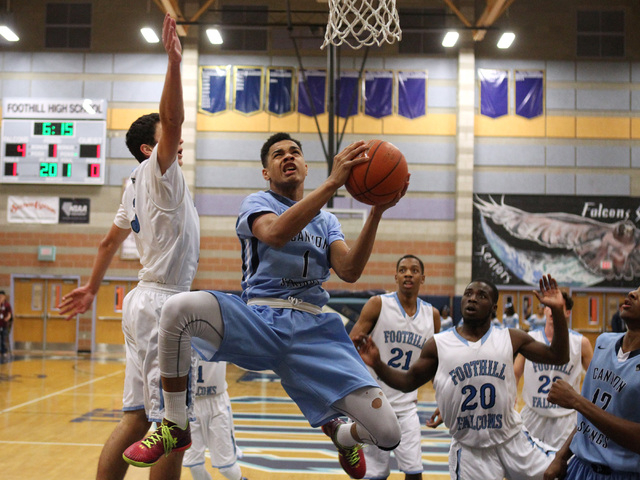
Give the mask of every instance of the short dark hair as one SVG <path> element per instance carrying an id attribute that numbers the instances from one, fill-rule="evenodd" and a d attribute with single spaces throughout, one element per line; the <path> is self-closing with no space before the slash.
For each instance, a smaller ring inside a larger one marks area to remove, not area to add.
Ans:
<path id="1" fill-rule="evenodd" d="M 567 293 L 563 291 L 562 294 L 563 298 L 565 302 L 565 306 L 567 311 L 571 311 L 574 304 L 574 303 L 570 295 Z"/>
<path id="2" fill-rule="evenodd" d="M 424 273 L 424 265 L 420 258 L 414 255 L 410 254 L 407 254 L 403 256 L 397 261 L 396 268 L 396 272 L 398 271 L 399 265 L 402 260 L 409 258 L 417 260 L 420 266 L 421 272 L 423 275 Z"/>
<path id="3" fill-rule="evenodd" d="M 269 150 L 272 145 L 281 141 L 288 140 L 292 141 L 297 144 L 302 151 L 302 145 L 300 141 L 291 137 L 288 133 L 280 132 L 275 134 L 270 137 L 267 140 L 263 145 L 260 153 L 262 165 L 265 169 L 267 167 Z"/>
<path id="4" fill-rule="evenodd" d="M 152 113 L 141 116 L 133 122 L 126 134 L 126 145 L 133 156 L 141 163 L 147 159 L 140 149 L 142 145 L 156 146 L 155 136 L 157 125 L 160 121 L 159 113 Z"/>
<path id="5" fill-rule="evenodd" d="M 497 304 L 499 297 L 499 291 L 495 284 L 490 280 L 486 278 L 475 278 L 477 279 L 473 279 L 471 283 L 475 282 L 479 282 L 484 283 L 488 286 L 489 286 L 492 292 L 493 296 L 494 303 Z"/>

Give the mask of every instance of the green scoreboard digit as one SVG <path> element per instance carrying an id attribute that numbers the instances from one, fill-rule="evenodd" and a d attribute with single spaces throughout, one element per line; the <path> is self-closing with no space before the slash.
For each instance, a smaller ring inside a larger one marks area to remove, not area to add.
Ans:
<path id="1" fill-rule="evenodd" d="M 106 115 L 107 105 L 106 100 L 74 99 L 59 99 L 8 98 L 3 100 L 2 136 L 0 150 L 0 182 L 5 183 L 89 184 L 103 185 L 105 180 Z"/>

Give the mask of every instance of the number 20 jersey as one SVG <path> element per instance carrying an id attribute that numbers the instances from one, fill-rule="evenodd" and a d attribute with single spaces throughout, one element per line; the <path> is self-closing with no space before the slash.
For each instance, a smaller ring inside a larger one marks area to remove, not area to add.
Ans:
<path id="1" fill-rule="evenodd" d="M 381 295 L 381 310 L 375 326 L 371 333 L 371 337 L 379 348 L 381 358 L 387 365 L 401 372 L 406 372 L 419 357 L 424 343 L 434 335 L 433 308 L 429 303 L 417 298 L 417 310 L 413 316 L 408 316 L 401 305 L 396 292 L 391 294 Z M 374 371 L 369 367 L 370 371 L 384 392 L 394 409 L 398 413 L 405 412 L 416 406 L 417 398 L 417 390 L 405 393 L 390 387 L 378 379 Z"/>
<path id="2" fill-rule="evenodd" d="M 471 447 L 488 447 L 506 442 L 522 429 L 522 421 L 519 414 L 514 408 L 517 390 L 513 365 L 513 348 L 508 329 L 492 326 L 478 342 L 470 342 L 462 337 L 455 328 L 435 335 L 439 364 L 433 381 L 437 402 L 445 424 L 449 429 L 450 433 L 459 443 Z"/>

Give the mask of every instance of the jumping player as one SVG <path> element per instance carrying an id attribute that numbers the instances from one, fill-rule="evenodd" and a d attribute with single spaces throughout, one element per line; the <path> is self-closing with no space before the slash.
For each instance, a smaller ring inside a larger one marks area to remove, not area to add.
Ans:
<path id="1" fill-rule="evenodd" d="M 336 155 L 331 173 L 323 184 L 303 198 L 304 184 L 308 169 L 300 143 L 285 133 L 271 135 L 261 150 L 262 174 L 270 186 L 270 190 L 251 194 L 242 204 L 236 227 L 242 246 L 243 271 L 242 298 L 217 292 L 202 291 L 180 294 L 165 304 L 161 318 L 160 361 L 166 408 L 162 429 L 163 444 L 144 440 L 133 445 L 124 453 L 128 462 L 141 466 L 151 465 L 172 448 L 184 448 L 189 442 L 185 403 L 191 339 L 211 360 L 225 360 L 251 370 L 271 369 L 280 376 L 284 388 L 297 404 L 312 426 L 322 426 L 338 448 L 341 466 L 354 478 L 362 478 L 366 467 L 359 443 L 371 443 L 387 449 L 395 449 L 400 439 L 400 431 L 393 409 L 358 355 L 338 315 L 321 313 L 321 308 L 329 298 L 322 285 L 329 277 L 331 267 L 343 281 L 356 282 L 370 257 L 382 213 L 397 203 L 408 186 L 386 205 L 373 206 L 366 222 L 352 248 L 347 247 L 337 217 L 321 209 L 346 181 L 352 167 L 367 161 L 365 141 L 355 142 Z M 350 416 L 356 422 L 345 425 L 339 415 Z"/>
<path id="2" fill-rule="evenodd" d="M 131 175 L 131 182 L 126 188 L 113 225 L 100 244 L 88 283 L 64 296 L 60 305 L 60 313 L 70 318 L 90 308 L 111 261 L 121 244 L 133 229 L 142 267 L 138 275 L 140 282 L 124 299 L 122 328 L 125 338 L 126 360 L 122 418 L 103 447 L 98 464 L 97 479 L 123 479 L 129 465 L 121 458 L 125 448 L 148 431 L 152 422 L 162 420 L 162 399 L 158 361 L 158 326 L 161 307 L 171 295 L 188 290 L 196 273 L 199 253 L 199 220 L 191 195 L 180 167 L 182 163 L 181 132 L 184 115 L 180 66 L 182 55 L 174 18 L 166 15 L 163 28 L 163 43 L 168 56 L 168 66 L 158 114 L 144 115 L 134 122 L 127 133 L 126 142 L 129 149 L 140 164 Z M 174 479 L 180 478 L 182 453 L 166 457 L 150 474 L 151 478 Z"/>
<path id="3" fill-rule="evenodd" d="M 450 478 L 464 480 L 541 479 L 554 454 L 545 450 L 523 428 L 519 414 L 515 410 L 516 386 L 513 365 L 514 356 L 518 353 L 531 360 L 552 364 L 565 364 L 568 360 L 568 330 L 562 308 L 563 300 L 555 280 L 549 275 L 540 280 L 540 291 L 534 294 L 553 311 L 555 334 L 550 345 L 536 341 L 520 329 L 495 328 L 491 323 L 491 317 L 497 306 L 498 291 L 494 284 L 486 280 L 474 280 L 466 288 L 462 297 L 461 308 L 464 321 L 462 326 L 437 334 L 424 345 L 419 359 L 405 373 L 393 369 L 380 360 L 379 349 L 370 337 L 361 336 L 355 339 L 362 357 L 388 385 L 405 392 L 412 391 L 432 379 L 442 417 L 452 436 L 449 460 Z"/>
<path id="4" fill-rule="evenodd" d="M 425 280 L 423 261 L 413 255 L 405 255 L 397 261 L 395 279 L 397 286 L 396 292 L 372 297 L 364 306 L 359 318 L 350 333 L 352 339 L 364 335 L 370 335 L 381 351 L 381 360 L 394 369 L 405 371 L 418 359 L 423 345 L 430 338 L 440 330 L 440 313 L 428 303 L 418 298 L 419 289 Z M 393 452 L 400 470 L 405 473 L 405 480 L 422 480 L 421 424 L 417 410 L 417 390 L 407 393 L 391 388 L 378 378 L 378 383 L 390 402 L 396 414 L 402 433 L 401 443 Z M 386 479 L 390 473 L 390 452 L 378 448 L 373 445 L 368 445 L 364 448 L 367 466 L 366 479 Z"/>
<path id="5" fill-rule="evenodd" d="M 518 355 L 514 363 L 514 367 L 516 378 L 516 385 L 524 374 L 523 396 L 525 404 L 520 413 L 525 426 L 533 436 L 556 449 L 560 448 L 576 426 L 576 411 L 563 408 L 549 402 L 547 396 L 553 382 L 560 379 L 564 380 L 571 384 L 576 391 L 580 391 L 580 384 L 582 373 L 587 370 L 593 356 L 593 349 L 588 339 L 581 334 L 573 330 L 569 330 L 570 354 L 570 361 L 564 365 L 552 365 L 536 363 L 526 360 L 522 355 Z M 544 311 L 546 322 L 544 329 L 539 329 L 528 332 L 535 340 L 549 344 L 553 340 L 554 330 L 551 309 L 545 306 Z M 569 318 L 573 304 L 573 300 L 566 292 L 562 292 L 565 318 Z"/>
<path id="6" fill-rule="evenodd" d="M 603 333 L 597 339 L 593 359 L 588 368 L 582 388 L 582 395 L 578 394 L 569 383 L 559 380 L 552 384 L 548 397 L 549 401 L 563 407 L 577 410 L 577 427 L 559 451 L 544 476 L 545 480 L 561 479 L 576 480 L 640 480 L 640 409 L 637 402 L 640 397 L 640 287 L 628 294 L 620 310 L 628 328 L 627 333 Z"/>
<path id="7" fill-rule="evenodd" d="M 209 448 L 212 467 L 218 469 L 220 473 L 229 480 L 248 480 L 242 476 L 241 469 L 237 462 L 238 456 L 233 424 L 233 418 L 226 380 L 226 362 L 205 362 L 194 356 L 192 363 L 192 372 L 195 398 L 194 409 L 196 420 L 190 423 L 192 441 L 192 445 L 185 453 L 182 465 L 189 468 L 194 480 L 211 480 L 212 478 L 205 466 L 205 449 Z"/>

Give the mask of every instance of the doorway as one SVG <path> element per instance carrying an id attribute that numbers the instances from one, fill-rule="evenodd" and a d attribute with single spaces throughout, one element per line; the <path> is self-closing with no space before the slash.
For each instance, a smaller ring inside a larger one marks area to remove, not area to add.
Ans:
<path id="1" fill-rule="evenodd" d="M 79 285 L 79 277 L 35 276 L 29 276 L 11 275 L 12 289 L 13 310 L 15 318 L 12 334 L 15 350 L 22 350 L 48 352 L 54 351 L 77 352 L 78 336 L 78 319 L 68 321 L 60 315 L 57 307 L 63 296 L 71 291 Z"/>

